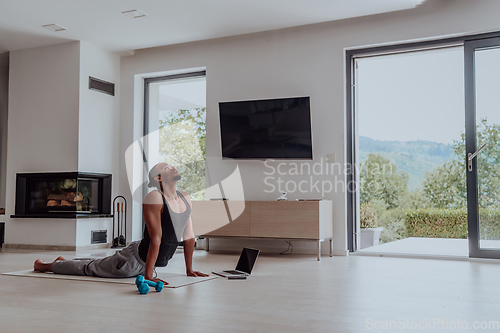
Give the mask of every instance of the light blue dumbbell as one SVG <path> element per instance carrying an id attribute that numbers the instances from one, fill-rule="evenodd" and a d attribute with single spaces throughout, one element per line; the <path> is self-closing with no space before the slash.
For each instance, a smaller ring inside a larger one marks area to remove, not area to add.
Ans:
<path id="1" fill-rule="evenodd" d="M 147 294 L 149 292 L 150 288 L 146 283 L 141 283 L 138 287 L 138 292 L 139 290 L 140 294 Z"/>
<path id="2" fill-rule="evenodd" d="M 136 279 L 135 283 L 138 289 L 141 294 L 147 294 L 150 290 L 149 286 L 155 287 L 156 292 L 161 292 L 165 284 L 161 281 L 156 282 L 156 283 L 145 279 L 143 275 L 138 275 Z"/>

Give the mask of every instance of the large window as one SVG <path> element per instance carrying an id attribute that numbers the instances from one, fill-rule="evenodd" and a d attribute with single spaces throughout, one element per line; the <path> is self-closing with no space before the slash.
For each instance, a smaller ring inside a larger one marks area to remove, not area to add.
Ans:
<path id="1" fill-rule="evenodd" d="M 205 146 L 206 130 L 205 126 L 206 112 L 206 80 L 204 71 L 194 73 L 146 79 L 145 133 L 147 138 L 146 143 L 146 155 L 148 170 L 157 163 L 164 162 L 176 166 L 182 178 L 177 184 L 177 189 L 188 192 L 193 200 L 205 200 Z"/>

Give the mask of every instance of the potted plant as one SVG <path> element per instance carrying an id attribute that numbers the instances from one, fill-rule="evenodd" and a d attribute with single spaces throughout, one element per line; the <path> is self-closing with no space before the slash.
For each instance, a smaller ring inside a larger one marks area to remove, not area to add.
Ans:
<path id="1" fill-rule="evenodd" d="M 377 214 L 375 209 L 372 204 L 368 203 L 363 203 L 360 207 L 360 249 L 378 245 L 379 243 L 380 234 L 383 229 L 382 227 L 378 227 Z"/>

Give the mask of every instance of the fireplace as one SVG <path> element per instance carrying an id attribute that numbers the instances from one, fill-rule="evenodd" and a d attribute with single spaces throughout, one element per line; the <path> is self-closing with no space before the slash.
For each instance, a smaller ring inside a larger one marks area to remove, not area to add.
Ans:
<path id="1" fill-rule="evenodd" d="M 70 218 L 93 217 L 111 217 L 111 186 L 112 176 L 108 174 L 85 173 L 75 172 L 67 172 L 63 173 L 21 173 L 17 174 L 16 185 L 16 196 L 15 215 L 10 216 L 16 218 Z"/>

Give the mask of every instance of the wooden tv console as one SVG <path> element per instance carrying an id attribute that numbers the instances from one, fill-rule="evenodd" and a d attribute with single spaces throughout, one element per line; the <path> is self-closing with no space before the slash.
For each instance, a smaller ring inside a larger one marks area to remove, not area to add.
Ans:
<path id="1" fill-rule="evenodd" d="M 192 215 L 193 227 L 195 235 L 206 240 L 206 250 L 209 250 L 209 238 L 216 238 L 274 239 L 305 241 L 313 241 L 317 243 L 318 249 L 318 261 L 321 257 L 321 242 L 330 240 L 330 256 L 333 256 L 332 231 L 332 200 L 314 201 L 229 201 L 192 201 Z"/>

